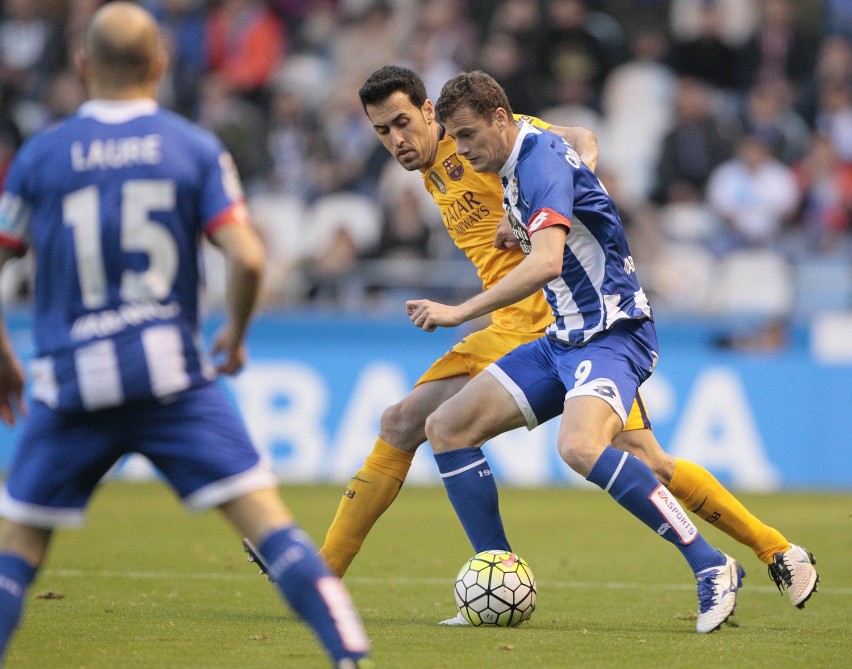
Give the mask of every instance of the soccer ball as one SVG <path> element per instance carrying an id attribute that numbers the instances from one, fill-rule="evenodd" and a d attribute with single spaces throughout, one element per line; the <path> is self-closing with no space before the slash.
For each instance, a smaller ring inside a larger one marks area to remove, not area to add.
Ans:
<path id="1" fill-rule="evenodd" d="M 505 627 L 513 627 L 530 618 L 536 606 L 536 585 L 532 571 L 524 559 L 510 552 L 498 550 L 489 550 L 478 553 L 464 564 L 457 575 L 454 588 L 455 600 L 463 617 L 474 626 L 487 625 Z"/>

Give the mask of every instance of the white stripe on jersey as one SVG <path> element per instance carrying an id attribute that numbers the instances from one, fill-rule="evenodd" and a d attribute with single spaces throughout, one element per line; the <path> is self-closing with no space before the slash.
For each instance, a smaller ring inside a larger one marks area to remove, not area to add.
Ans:
<path id="1" fill-rule="evenodd" d="M 634 296 L 635 306 L 641 310 L 649 319 L 652 315 L 651 307 L 642 287 L 639 290 L 634 292 Z"/>
<path id="2" fill-rule="evenodd" d="M 550 282 L 547 287 L 554 295 L 556 303 L 559 307 L 561 312 L 557 317 L 563 319 L 563 329 L 559 331 L 570 331 L 583 329 L 585 323 L 583 315 L 579 313 L 578 308 L 570 288 L 565 281 L 563 277 L 558 277 Z M 557 325 L 555 323 L 548 327 L 548 332 L 552 327 L 555 333 Z"/>
<path id="3" fill-rule="evenodd" d="M 623 318 L 627 318 L 629 316 L 619 306 L 622 299 L 621 295 L 617 294 L 613 295 L 604 295 L 604 300 L 607 324 L 611 324 Z"/>
<path id="4" fill-rule="evenodd" d="M 32 380 L 32 395 L 33 399 L 41 401 L 50 408 L 55 408 L 58 406 L 59 394 L 59 389 L 54 370 L 54 362 L 52 357 L 38 358 L 32 359 L 29 365 L 29 369 Z"/>
<path id="5" fill-rule="evenodd" d="M 218 375 L 216 367 L 210 357 L 206 354 L 200 332 L 196 332 L 193 337 L 193 341 L 196 349 L 199 355 L 199 361 L 201 369 L 201 373 L 204 378 L 211 381 L 216 379 Z"/>
<path id="6" fill-rule="evenodd" d="M 566 245 L 576 258 L 583 273 L 588 279 L 597 294 L 599 311 L 603 305 L 602 287 L 606 268 L 604 251 L 582 220 L 575 216 L 572 221 L 572 227 L 566 239 Z M 562 328 L 556 322 L 548 328 L 548 332 L 567 342 L 571 331 L 584 329 L 584 315 L 578 312 L 578 305 L 566 282 L 561 277 L 551 282 L 550 287 L 561 286 L 559 291 L 554 290 L 558 313 L 566 317 Z M 584 341 L 603 329 L 606 323 L 599 322 L 584 331 Z M 571 267 L 568 271 L 569 276 L 573 274 L 580 277 L 579 268 Z"/>
<path id="7" fill-rule="evenodd" d="M 159 398 L 174 394 L 187 388 L 191 385 L 191 380 L 188 374 L 181 333 L 177 327 L 172 325 L 150 326 L 140 334 L 150 379 L 152 395 Z"/>
<path id="8" fill-rule="evenodd" d="M 13 237 L 22 243 L 29 244 L 28 234 L 31 209 L 20 196 L 5 191 L 0 199 L 0 232 Z"/>
<path id="9" fill-rule="evenodd" d="M 77 349 L 74 354 L 76 372 L 81 399 L 84 408 L 88 411 L 119 405 L 123 402 L 124 396 L 115 345 L 114 341 L 106 339 Z"/>

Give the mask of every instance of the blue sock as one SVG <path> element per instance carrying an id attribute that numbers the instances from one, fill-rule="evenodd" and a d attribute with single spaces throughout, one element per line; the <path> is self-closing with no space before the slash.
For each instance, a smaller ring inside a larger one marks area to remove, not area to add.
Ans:
<path id="1" fill-rule="evenodd" d="M 0 555 L 0 666 L 10 639 L 18 624 L 23 610 L 24 596 L 37 571 L 33 566 L 17 555 L 6 553 Z"/>
<path id="2" fill-rule="evenodd" d="M 587 478 L 606 491 L 620 504 L 653 530 L 678 547 L 695 574 L 705 568 L 724 564 L 725 556 L 709 544 L 702 536 L 674 497 L 656 478 L 651 469 L 639 459 L 608 445 L 598 460 Z"/>
<path id="3" fill-rule="evenodd" d="M 273 532 L 262 541 L 259 550 L 269 567 L 270 575 L 289 604 L 311 627 L 335 663 L 345 659 L 357 660 L 369 653 L 369 643 L 361 621 L 347 592 L 339 578 L 331 573 L 316 551 L 309 537 L 296 524 Z"/>
<path id="4" fill-rule="evenodd" d="M 485 456 L 479 448 L 469 447 L 442 453 L 435 453 L 434 456 L 449 498 L 476 553 L 493 549 L 511 551 L 504 529 L 499 510 L 497 487 Z"/>

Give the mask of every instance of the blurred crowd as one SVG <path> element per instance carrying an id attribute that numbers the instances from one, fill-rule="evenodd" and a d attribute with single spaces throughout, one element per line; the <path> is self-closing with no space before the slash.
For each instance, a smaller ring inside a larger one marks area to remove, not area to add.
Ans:
<path id="1" fill-rule="evenodd" d="M 852 308 L 852 1 L 841 0 L 141 0 L 160 21 L 171 52 L 171 65 L 161 91 L 161 103 L 215 131 L 232 153 L 242 176 L 255 222 L 266 239 L 271 261 L 264 295 L 267 306 L 316 303 L 359 308 L 385 305 L 419 290 L 450 298 L 476 290 L 476 277 L 451 244 L 418 173 L 405 173 L 380 145 L 358 99 L 357 90 L 371 72 L 388 62 L 410 66 L 423 76 L 431 99 L 437 100 L 442 83 L 460 70 L 484 69 L 506 88 L 515 112 L 535 115 L 558 125 L 585 125 L 597 133 L 601 151 L 598 171 L 624 218 L 641 279 L 656 309 L 685 314 L 757 313 L 773 324 L 824 310 Z M 23 139 L 74 110 L 85 95 L 72 66 L 81 31 L 99 0 L 2 0 L 0 23 L 0 176 Z M 215 303 L 221 266 L 213 253 L 206 258 L 210 298 Z M 4 278 L 6 296 L 26 298 L 26 283 Z"/>

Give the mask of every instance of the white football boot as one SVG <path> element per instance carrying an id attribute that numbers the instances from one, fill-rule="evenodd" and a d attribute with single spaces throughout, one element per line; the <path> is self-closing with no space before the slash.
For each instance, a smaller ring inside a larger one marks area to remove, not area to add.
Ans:
<path id="1" fill-rule="evenodd" d="M 456 626 L 471 625 L 463 616 L 460 611 L 453 617 L 439 622 L 438 625 Z"/>
<path id="2" fill-rule="evenodd" d="M 708 568 L 696 573 L 697 586 L 699 605 L 696 627 L 697 633 L 709 633 L 719 629 L 724 622 L 734 613 L 738 591 L 741 586 L 745 572 L 738 562 L 731 557 L 726 555 L 726 563 L 720 566 Z"/>
<path id="3" fill-rule="evenodd" d="M 816 562 L 812 553 L 799 546 L 791 544 L 791 548 L 785 552 L 774 554 L 773 563 L 768 566 L 770 578 L 774 581 L 780 592 L 786 592 L 792 604 L 798 608 L 802 609 L 807 601 L 817 590 L 817 584 L 820 580 L 819 576 L 814 567 Z"/>

